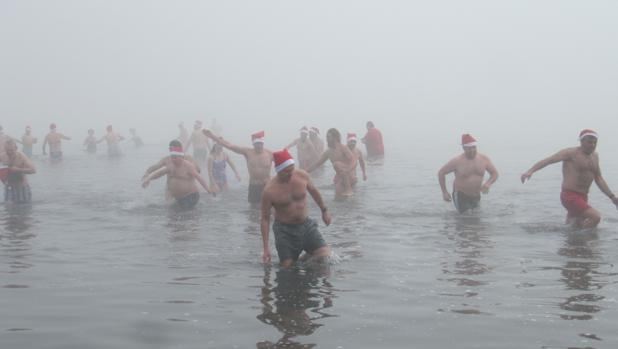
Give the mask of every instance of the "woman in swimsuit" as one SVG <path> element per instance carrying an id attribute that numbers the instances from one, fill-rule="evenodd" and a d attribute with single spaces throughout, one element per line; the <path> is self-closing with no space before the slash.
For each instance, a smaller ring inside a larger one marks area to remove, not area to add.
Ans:
<path id="1" fill-rule="evenodd" d="M 213 146 L 208 159 L 208 171 L 211 189 L 214 192 L 226 191 L 228 187 L 226 172 L 226 165 L 229 164 L 239 182 L 241 179 L 235 166 L 228 156 L 223 150 L 222 146 L 217 142 Z"/>

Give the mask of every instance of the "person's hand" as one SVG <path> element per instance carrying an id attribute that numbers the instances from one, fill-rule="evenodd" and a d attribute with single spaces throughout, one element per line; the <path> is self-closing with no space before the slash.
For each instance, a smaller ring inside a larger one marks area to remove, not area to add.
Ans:
<path id="1" fill-rule="evenodd" d="M 210 188 L 209 193 L 214 193 L 212 192 L 216 193 L 221 191 L 221 189 L 216 183 L 212 183 L 214 184 L 211 184 Z"/>
<path id="2" fill-rule="evenodd" d="M 521 182 L 524 183 L 525 183 L 525 181 L 530 179 L 532 175 L 533 174 L 529 172 L 525 172 L 525 173 L 521 175 Z"/>
<path id="3" fill-rule="evenodd" d="M 149 186 L 150 182 L 151 181 L 147 179 L 142 182 L 142 186 L 143 188 L 147 188 Z"/>
<path id="4" fill-rule="evenodd" d="M 269 249 L 267 248 L 265 249 L 264 250 L 262 256 L 262 263 L 270 263 L 271 259 L 271 254 Z"/>
<path id="5" fill-rule="evenodd" d="M 443 192 L 443 200 L 447 202 L 451 202 L 452 200 L 452 199 L 451 195 L 447 192 Z"/>
<path id="6" fill-rule="evenodd" d="M 210 138 L 214 138 L 214 134 L 208 129 L 203 129 L 202 132 L 204 135 Z"/>
<path id="7" fill-rule="evenodd" d="M 484 184 L 481 188 L 481 192 L 484 194 L 488 194 L 490 187 L 490 185 L 486 183 L 487 184 Z"/>
<path id="8" fill-rule="evenodd" d="M 322 213 L 322 218 L 326 226 L 329 226 L 331 224 L 332 218 L 328 210 L 324 210 Z"/>

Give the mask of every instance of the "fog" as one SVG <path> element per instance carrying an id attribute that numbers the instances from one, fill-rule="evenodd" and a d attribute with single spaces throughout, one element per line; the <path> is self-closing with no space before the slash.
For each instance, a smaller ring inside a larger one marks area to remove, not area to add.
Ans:
<path id="1" fill-rule="evenodd" d="M 618 4 L 614 1 L 288 1 L 1 1 L 0 6 L 0 77 L 0 123 L 8 134 L 19 136 L 26 124 L 32 125 L 35 134 L 42 136 L 50 122 L 57 123 L 61 132 L 82 140 L 88 128 L 95 128 L 100 136 L 108 123 L 125 132 L 134 126 L 147 142 L 163 142 L 177 135 L 177 123 L 183 120 L 189 129 L 197 118 L 208 124 L 216 117 L 230 140 L 249 145 L 249 134 L 264 128 L 273 147 L 292 141 L 301 125 L 316 125 L 324 131 L 330 127 L 363 134 L 365 121 L 372 120 L 383 132 L 387 146 L 429 149 L 434 146 L 456 150 L 460 133 L 470 132 L 495 149 L 542 148 L 538 154 L 575 143 L 579 129 L 590 127 L 599 131 L 604 149 L 618 145 L 610 136 L 617 129 L 618 91 L 618 23 L 616 19 Z"/>

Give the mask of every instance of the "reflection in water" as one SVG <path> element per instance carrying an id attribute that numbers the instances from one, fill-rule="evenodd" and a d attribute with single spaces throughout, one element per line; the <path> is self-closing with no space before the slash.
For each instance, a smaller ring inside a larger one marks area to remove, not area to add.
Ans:
<path id="1" fill-rule="evenodd" d="M 606 282 L 597 278 L 600 258 L 598 251 L 592 248 L 598 240 L 597 232 L 583 232 L 569 232 L 564 247 L 559 249 L 558 254 L 568 258 L 564 267 L 560 268 L 562 277 L 560 280 L 565 284 L 567 290 L 578 291 L 583 291 L 568 297 L 558 306 L 567 312 L 559 316 L 566 320 L 589 320 L 593 319 L 593 314 L 597 313 L 602 309 L 598 304 L 604 297 L 594 292 L 605 286 Z"/>
<path id="2" fill-rule="evenodd" d="M 332 308 L 333 288 L 322 272 L 314 270 L 296 268 L 284 269 L 278 269 L 273 285 L 271 281 L 271 268 L 266 266 L 260 298 L 262 305 L 262 313 L 256 317 L 262 322 L 273 326 L 282 333 L 283 337 L 274 343 L 268 341 L 258 342 L 255 346 L 260 349 L 289 348 L 303 349 L 316 347 L 316 344 L 302 344 L 292 340 L 298 336 L 306 336 L 312 334 L 322 325 L 314 321 L 324 318 L 335 316 L 325 312 L 325 308 Z"/>
<path id="3" fill-rule="evenodd" d="M 491 268 L 482 262 L 483 255 L 483 251 L 491 248 L 493 244 L 486 233 L 486 227 L 479 216 L 473 213 L 468 215 L 459 215 L 455 216 L 454 226 L 447 225 L 445 229 L 448 239 L 454 242 L 453 254 L 450 254 L 442 264 L 442 272 L 450 277 L 445 280 L 455 283 L 457 287 L 465 287 L 465 292 L 449 293 L 443 295 L 466 298 L 462 304 L 465 308 L 460 309 L 448 309 L 453 312 L 463 314 L 485 314 L 475 307 L 469 304 L 471 298 L 479 296 L 478 289 L 472 291 L 470 287 L 479 287 L 487 284 L 479 277 L 491 271 Z"/>
<path id="4" fill-rule="evenodd" d="M 8 273 L 16 273 L 23 269 L 32 267 L 28 258 L 31 250 L 30 239 L 36 236 L 29 232 L 33 222 L 31 205 L 20 205 L 6 204 L 4 214 L 1 215 L 0 230 L 0 249 L 3 257 L 7 258 L 6 262 L 9 268 Z"/>

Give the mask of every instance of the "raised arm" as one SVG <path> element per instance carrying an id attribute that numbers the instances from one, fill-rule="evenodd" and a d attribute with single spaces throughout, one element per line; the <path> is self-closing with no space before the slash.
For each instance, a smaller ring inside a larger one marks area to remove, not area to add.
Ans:
<path id="1" fill-rule="evenodd" d="M 576 148 L 568 148 L 560 151 L 551 156 L 544 159 L 536 163 L 527 171 L 521 175 L 521 181 L 523 184 L 527 180 L 529 180 L 533 173 L 538 171 L 551 164 L 566 160 L 572 156 L 574 151 L 576 151 Z"/>
<path id="2" fill-rule="evenodd" d="M 61 139 L 67 140 L 71 140 L 71 137 L 66 136 L 62 134 L 59 135 Z"/>
<path id="3" fill-rule="evenodd" d="M 443 199 L 448 202 L 452 200 L 451 196 L 446 187 L 446 175 L 455 171 L 456 167 L 457 159 L 459 158 L 454 158 L 448 162 L 439 170 L 438 174 L 439 184 L 443 195 Z"/>
<path id="4" fill-rule="evenodd" d="M 322 213 L 322 218 L 324 222 L 327 226 L 330 225 L 332 219 L 320 193 L 314 185 L 311 180 L 307 174 L 307 190 L 314 200 L 320 209 Z"/>
<path id="5" fill-rule="evenodd" d="M 295 140 L 291 142 L 288 146 L 285 147 L 285 149 L 289 149 L 295 146 L 297 146 L 299 139 L 295 139 Z"/>
<path id="6" fill-rule="evenodd" d="M 247 156 L 249 149 L 235 145 L 222 138 L 224 137 L 218 136 L 216 135 L 209 130 L 204 128 L 203 133 L 203 134 L 212 139 L 220 144 L 224 147 L 238 154 L 245 156 Z"/>
<path id="7" fill-rule="evenodd" d="M 269 194 L 267 189 L 263 193 L 261 201 L 261 218 L 260 222 L 261 232 L 263 246 L 262 263 L 269 263 L 271 259 L 271 255 L 269 247 L 269 235 L 270 221 L 272 202 Z"/>

